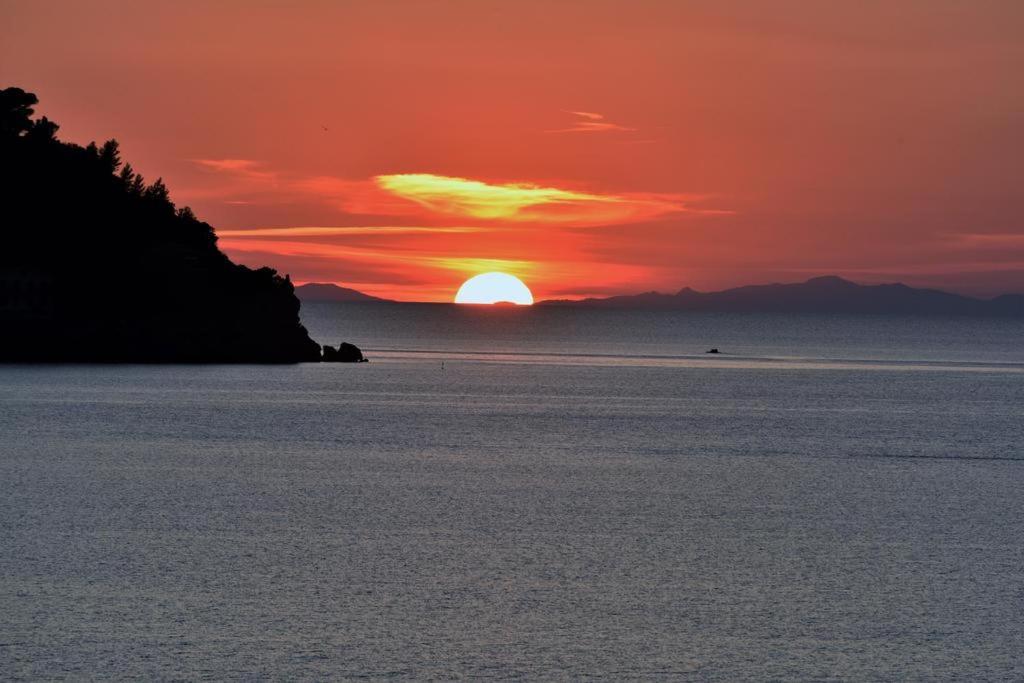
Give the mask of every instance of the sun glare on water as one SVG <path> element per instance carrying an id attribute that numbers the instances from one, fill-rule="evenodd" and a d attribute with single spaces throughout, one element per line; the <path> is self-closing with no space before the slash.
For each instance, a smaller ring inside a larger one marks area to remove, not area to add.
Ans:
<path id="1" fill-rule="evenodd" d="M 533 305 L 533 297 L 528 287 L 520 280 L 514 276 L 499 272 L 490 272 L 474 276 L 462 284 L 455 297 L 455 303 L 464 304 L 484 304 L 511 303 L 519 305 Z"/>

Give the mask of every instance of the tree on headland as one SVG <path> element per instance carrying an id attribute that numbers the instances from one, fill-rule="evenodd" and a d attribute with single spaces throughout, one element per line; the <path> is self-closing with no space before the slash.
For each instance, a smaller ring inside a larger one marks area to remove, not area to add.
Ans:
<path id="1" fill-rule="evenodd" d="M 231 361 L 284 362 L 319 359 L 319 348 L 298 321 L 299 304 L 290 281 L 269 268 L 252 269 L 232 263 L 217 247 L 214 231 L 187 207 L 176 207 L 162 178 L 149 184 L 123 159 L 116 139 L 83 147 L 57 139 L 58 126 L 44 117 L 33 119 L 37 96 L 18 88 L 0 89 L 0 264 L 0 360 L 159 361 Z"/>
<path id="2" fill-rule="evenodd" d="M 112 174 L 116 173 L 121 164 L 119 148 L 119 143 L 113 139 L 104 143 L 102 147 L 96 153 L 104 169 L 108 170 Z"/>
<path id="3" fill-rule="evenodd" d="M 33 107 L 38 103 L 38 98 L 33 94 L 16 87 L 0 90 L 0 137 L 5 140 L 24 135 L 35 126 L 31 118 L 34 113 Z"/>

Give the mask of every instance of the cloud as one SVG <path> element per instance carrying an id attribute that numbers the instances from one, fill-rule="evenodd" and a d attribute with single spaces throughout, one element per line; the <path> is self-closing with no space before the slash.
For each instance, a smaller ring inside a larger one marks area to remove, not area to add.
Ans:
<path id="1" fill-rule="evenodd" d="M 309 207 L 310 222 L 330 214 L 335 225 L 310 223 L 267 225 L 266 213 L 251 215 L 265 226 L 216 230 L 220 246 L 237 262 L 256 265 L 269 263 L 299 282 L 324 281 L 344 283 L 375 295 L 402 299 L 449 301 L 463 280 L 485 270 L 508 272 L 524 279 L 538 298 L 546 298 L 551 291 L 564 289 L 566 282 L 580 283 L 577 295 L 630 290 L 634 282 L 652 278 L 650 265 L 623 262 L 621 254 L 599 254 L 599 248 L 612 243 L 635 242 L 636 229 L 668 230 L 675 241 L 680 223 L 667 218 L 712 213 L 689 205 L 709 198 L 670 193 L 604 192 L 552 182 L 503 182 L 425 173 L 390 174 L 355 180 L 332 176 L 307 176 L 274 170 L 257 161 L 241 159 L 194 159 L 195 165 L 218 178 L 214 188 L 221 203 L 247 200 L 265 207 L 284 204 Z M 611 227 L 625 224 L 630 226 L 625 236 Z M 663 244 L 655 248 L 660 255 L 667 250 Z"/>
<path id="2" fill-rule="evenodd" d="M 1024 233 L 961 233 L 953 236 L 952 242 L 955 246 L 967 248 L 1018 249 L 1024 249 Z"/>
<path id="3" fill-rule="evenodd" d="M 313 237 L 367 235 L 405 235 L 422 233 L 427 234 L 452 234 L 482 232 L 486 228 L 458 226 L 334 226 L 332 227 L 300 227 L 217 230 L 218 237 L 242 238 L 287 237 Z"/>
<path id="4" fill-rule="evenodd" d="M 282 188 L 281 175 L 276 171 L 268 168 L 265 162 L 250 159 L 220 158 L 200 158 L 187 160 L 201 171 L 202 178 L 193 178 L 191 184 L 175 185 L 174 198 L 189 201 L 217 200 L 227 204 L 240 206 L 258 203 L 255 199 L 280 195 Z"/>
<path id="5" fill-rule="evenodd" d="M 332 176 L 315 176 L 293 180 L 292 187 L 297 193 L 320 200 L 325 201 L 348 214 L 368 216 L 406 216 L 423 214 L 421 209 L 416 205 L 385 191 L 372 179 L 351 180 Z"/>
<path id="6" fill-rule="evenodd" d="M 488 250 L 467 235 L 458 242 L 413 245 L 406 242 L 407 236 L 393 233 L 388 244 L 361 246 L 329 240 L 346 240 L 344 236 L 323 235 L 302 240 L 283 235 L 271 235 L 247 237 L 225 236 L 222 230 L 220 245 L 237 262 L 258 266 L 269 262 L 284 272 L 290 273 L 295 282 L 334 282 L 382 297 L 424 301 L 451 301 L 460 284 L 469 277 L 484 272 L 496 271 L 510 273 L 524 280 L 539 299 L 548 298 L 555 292 L 563 293 L 566 281 L 580 284 L 573 293 L 578 296 L 631 291 L 632 283 L 652 276 L 648 267 L 609 262 L 593 263 L 577 246 L 569 245 L 535 254 L 526 242 L 518 255 L 501 249 Z"/>
<path id="7" fill-rule="evenodd" d="M 279 174 L 266 168 L 265 162 L 248 159 L 229 159 L 193 159 L 192 161 L 203 169 L 215 173 L 232 175 L 237 178 L 242 178 L 263 184 L 268 183 L 275 183 L 279 178 Z"/>
<path id="8" fill-rule="evenodd" d="M 606 120 L 604 115 L 592 112 L 578 111 L 571 111 L 566 113 L 569 113 L 578 118 L 570 127 L 544 131 L 547 133 L 574 133 L 581 132 L 585 133 L 608 132 L 616 131 L 623 132 L 633 132 L 637 129 L 616 124 Z"/>
<path id="9" fill-rule="evenodd" d="M 193 161 L 200 166 L 214 171 L 223 172 L 233 172 L 237 173 L 256 172 L 263 163 L 255 160 L 247 159 L 193 159 Z"/>
<path id="10" fill-rule="evenodd" d="M 537 262 L 521 259 L 479 257 L 444 253 L 443 249 L 428 251 L 422 249 L 408 250 L 397 244 L 382 248 L 371 248 L 319 241 L 299 241 L 288 238 L 231 236 L 220 240 L 220 246 L 240 263 L 263 264 L 269 259 L 296 277 L 297 282 L 330 281 L 355 286 L 374 295 L 432 301 L 451 301 L 458 286 L 464 280 L 478 273 L 497 270 L 523 277 L 532 277 L 540 266 Z"/>
<path id="11" fill-rule="evenodd" d="M 232 205 L 261 204 L 325 204 L 365 224 L 378 221 L 393 226 L 395 220 L 423 225 L 450 223 L 454 217 L 475 224 L 491 225 L 534 224 L 588 227 L 638 222 L 672 214 L 710 212 L 688 206 L 702 197 L 667 193 L 601 193 L 526 182 L 496 183 L 483 180 L 426 173 L 385 174 L 366 179 L 349 179 L 332 176 L 291 176 L 268 169 L 261 162 L 247 159 L 194 159 L 194 164 L 223 178 L 223 182 L 199 192 L 185 193 L 192 198 L 215 198 Z"/>
<path id="12" fill-rule="evenodd" d="M 535 261 L 508 259 L 490 258 L 455 257 L 445 257 L 431 256 L 424 261 L 439 268 L 458 272 L 467 277 L 486 272 L 498 271 L 522 277 L 527 277 L 531 275 L 538 269 L 540 264 Z"/>
<path id="13" fill-rule="evenodd" d="M 614 195 L 590 193 L 526 183 L 495 184 L 477 180 L 428 174 L 397 174 L 376 176 L 379 188 L 417 204 L 432 213 L 493 221 L 517 223 L 551 223 L 577 226 L 610 225 L 649 219 L 663 215 L 688 211 L 681 195 L 638 193 Z"/>

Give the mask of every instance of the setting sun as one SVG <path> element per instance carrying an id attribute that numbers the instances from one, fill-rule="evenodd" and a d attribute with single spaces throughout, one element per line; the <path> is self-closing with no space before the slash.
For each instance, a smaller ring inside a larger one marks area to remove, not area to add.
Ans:
<path id="1" fill-rule="evenodd" d="M 528 287 L 520 280 L 514 276 L 499 272 L 490 272 L 475 276 L 466 281 L 459 289 L 455 297 L 455 303 L 464 304 L 482 304 L 511 303 L 519 305 L 533 305 L 533 297 Z"/>

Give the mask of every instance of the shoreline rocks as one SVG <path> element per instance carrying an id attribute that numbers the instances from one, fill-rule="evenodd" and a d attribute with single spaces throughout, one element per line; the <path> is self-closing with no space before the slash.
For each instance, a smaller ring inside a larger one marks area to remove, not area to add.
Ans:
<path id="1" fill-rule="evenodd" d="M 329 345 L 323 345 L 321 362 L 334 362 L 353 363 L 368 362 L 358 347 L 351 343 L 341 342 L 337 349 Z"/>

